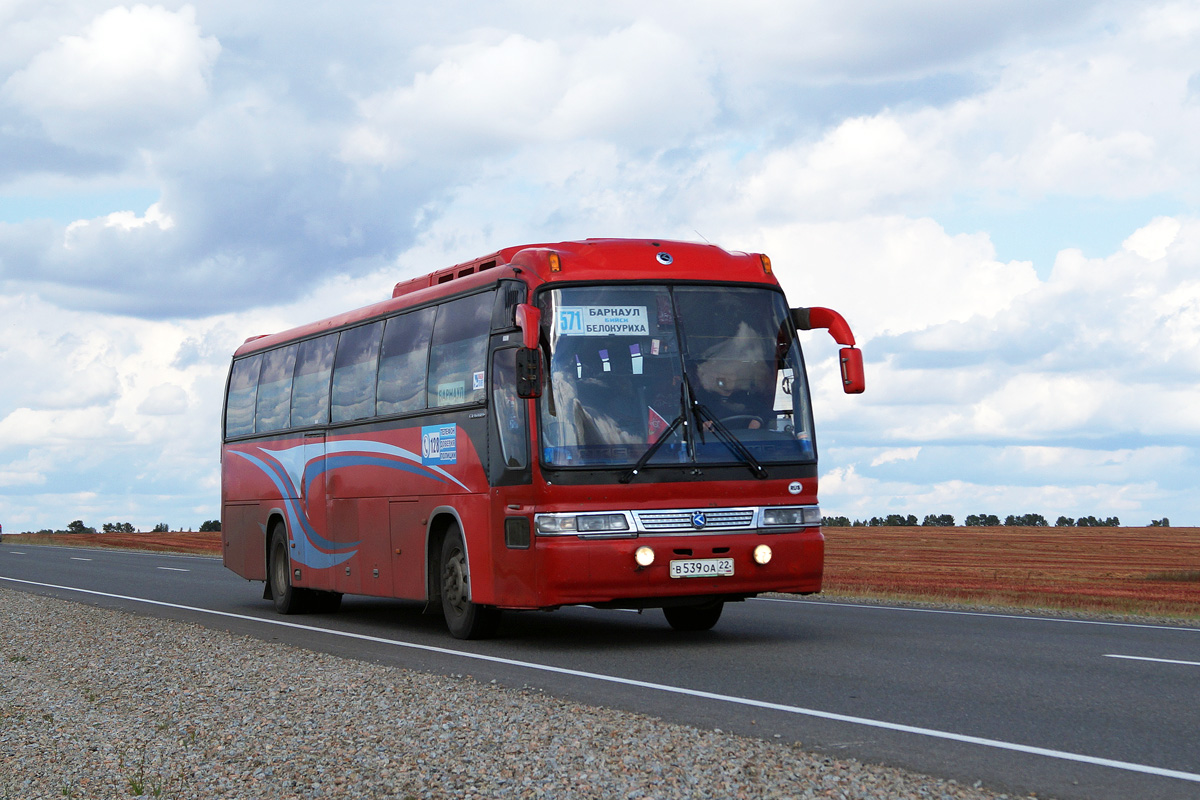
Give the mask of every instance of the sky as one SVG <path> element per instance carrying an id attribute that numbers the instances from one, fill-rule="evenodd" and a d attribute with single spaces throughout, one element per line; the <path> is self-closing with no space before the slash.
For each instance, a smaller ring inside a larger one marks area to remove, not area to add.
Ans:
<path id="1" fill-rule="evenodd" d="M 854 518 L 899 514 L 1117 516 L 1123 524 L 1200 524 L 1200 1 L 906 0 L 890 3 L 808 0 L 545 2 L 202 2 L 120 6 L 109 0 L 0 0 L 0 522 L 6 532 L 119 522 L 187 529 L 220 516 L 220 402 L 231 353 L 243 340 L 387 298 L 395 282 L 520 243 L 617 236 L 680 239 L 769 254 L 793 305 L 834 307 L 849 320 L 866 358 L 867 392 L 857 397 L 840 393 L 833 341 L 819 331 L 804 335 L 819 439 L 822 511 Z"/>

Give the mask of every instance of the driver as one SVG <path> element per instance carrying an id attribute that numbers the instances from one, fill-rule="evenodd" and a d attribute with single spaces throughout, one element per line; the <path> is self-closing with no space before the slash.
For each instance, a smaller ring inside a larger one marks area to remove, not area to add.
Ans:
<path id="1" fill-rule="evenodd" d="M 772 354 L 766 341 L 755 334 L 747 323 L 741 322 L 735 336 L 723 341 L 706 351 L 696 369 L 698 400 L 716 417 L 731 426 L 755 429 L 762 427 L 764 419 L 773 411 Z"/>

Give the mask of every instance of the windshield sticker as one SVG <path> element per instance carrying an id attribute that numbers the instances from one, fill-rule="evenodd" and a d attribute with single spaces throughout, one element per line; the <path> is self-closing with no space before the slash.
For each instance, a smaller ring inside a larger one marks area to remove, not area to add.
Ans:
<path id="1" fill-rule="evenodd" d="M 465 385 L 464 381 L 455 381 L 451 382 L 438 384 L 437 389 L 437 405 L 440 406 L 460 404 L 465 402 Z"/>
<path id="2" fill-rule="evenodd" d="M 637 375 L 643 374 L 642 356 L 639 344 L 635 343 L 629 346 L 631 356 L 632 374 Z"/>
<path id="3" fill-rule="evenodd" d="M 473 390 L 478 391 L 485 388 L 485 371 L 478 371 L 473 374 Z"/>
<path id="4" fill-rule="evenodd" d="M 556 319 L 557 334 L 564 335 L 610 336 L 614 335 L 635 336 L 648 336 L 649 332 L 647 306 L 563 306 L 558 308 Z"/>
<path id="5" fill-rule="evenodd" d="M 423 465 L 435 465 L 456 464 L 457 458 L 456 448 L 457 424 L 422 426 L 421 451 Z"/>

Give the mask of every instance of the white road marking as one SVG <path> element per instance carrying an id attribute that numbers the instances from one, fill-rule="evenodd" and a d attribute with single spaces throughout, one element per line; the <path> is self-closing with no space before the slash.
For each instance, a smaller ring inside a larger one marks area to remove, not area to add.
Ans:
<path id="1" fill-rule="evenodd" d="M 1112 658 L 1159 663 L 1200 667 L 1200 662 L 1147 657 L 1113 654 L 1105 654 L 1105 657 Z"/>
<path id="2" fill-rule="evenodd" d="M 89 562 L 94 560 L 90 558 L 76 557 L 70 557 L 70 560 L 84 561 L 88 561 Z"/>
<path id="3" fill-rule="evenodd" d="M 1199 774 L 1027 745 L 848 715 L 643 681 L 500 657 L 468 652 L 301 624 L 275 619 L 257 617 L 84 589 L 30 581 L 0 576 L 1 581 L 129 601 L 292 629 L 434 653 L 617 684 L 745 706 L 847 723 L 1039 756 L 1200 783 Z"/>
<path id="4" fill-rule="evenodd" d="M 189 569 L 158 566 L 157 569 L 170 571 L 185 572 L 190 572 Z"/>
<path id="5" fill-rule="evenodd" d="M 1042 617 L 1030 615 L 1020 615 L 991 612 L 880 605 L 842 602 L 759 597 L 751 599 L 747 602 L 771 602 L 804 604 L 903 612 L 985 617 L 990 618 L 1118 627 L 1181 631 L 1200 633 L 1200 627 L 1174 626 L 1143 623 L 1130 623 L 1054 617 Z"/>

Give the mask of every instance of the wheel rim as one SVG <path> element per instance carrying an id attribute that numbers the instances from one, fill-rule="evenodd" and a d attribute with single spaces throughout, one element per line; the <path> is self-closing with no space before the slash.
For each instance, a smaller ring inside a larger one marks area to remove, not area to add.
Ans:
<path id="1" fill-rule="evenodd" d="M 460 616 L 466 612 L 467 602 L 467 578 L 465 558 L 462 549 L 454 549 L 447 560 L 444 567 L 442 577 L 443 598 L 447 607 L 455 616 Z"/>
<path id="2" fill-rule="evenodd" d="M 273 591 L 276 596 L 280 596 L 286 591 L 288 583 L 288 566 L 286 554 L 286 550 L 281 543 L 277 542 L 274 548 L 273 555 L 273 562 L 272 577 Z"/>

